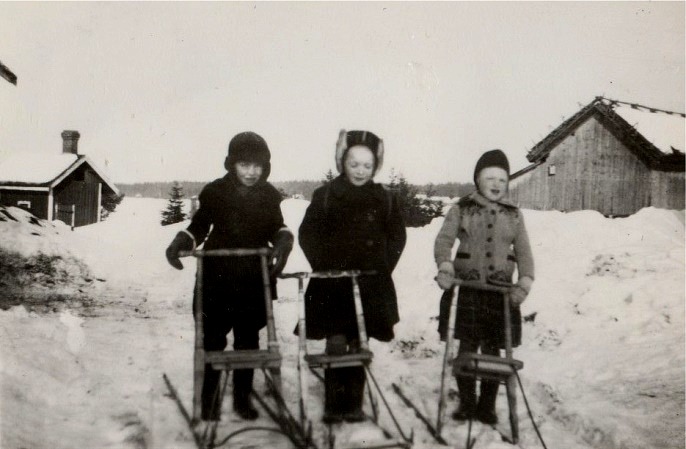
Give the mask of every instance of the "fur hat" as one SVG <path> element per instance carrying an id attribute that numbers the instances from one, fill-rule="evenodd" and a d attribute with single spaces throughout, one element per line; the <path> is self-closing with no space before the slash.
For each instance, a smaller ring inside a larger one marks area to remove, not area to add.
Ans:
<path id="1" fill-rule="evenodd" d="M 261 165 L 263 169 L 262 180 L 266 180 L 269 176 L 271 167 L 270 162 L 271 154 L 266 142 L 260 135 L 250 131 L 240 133 L 233 137 L 228 146 L 228 154 L 224 163 L 224 167 L 229 173 L 233 174 L 234 167 L 237 162 L 253 162 Z"/>
<path id="2" fill-rule="evenodd" d="M 504 152 L 499 149 L 495 149 L 486 152 L 480 157 L 476 164 L 474 172 L 474 184 L 477 185 L 477 179 L 479 174 L 484 168 L 491 167 L 498 167 L 503 169 L 506 171 L 509 179 L 510 171 L 509 162 Z"/>
<path id="3" fill-rule="evenodd" d="M 384 150 L 383 140 L 370 131 L 354 130 L 350 131 L 340 130 L 339 137 L 337 143 L 335 156 L 337 169 L 339 173 L 343 173 L 344 161 L 346 155 L 349 148 L 359 145 L 365 146 L 371 150 L 375 160 L 374 174 L 381 168 L 383 162 Z"/>

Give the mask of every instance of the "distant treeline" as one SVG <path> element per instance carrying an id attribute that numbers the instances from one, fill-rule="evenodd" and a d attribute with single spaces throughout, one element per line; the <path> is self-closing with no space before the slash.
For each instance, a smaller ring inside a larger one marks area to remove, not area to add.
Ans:
<path id="1" fill-rule="evenodd" d="M 169 198 L 173 182 L 153 182 L 126 184 L 115 184 L 126 197 Z M 473 183 L 440 183 L 438 184 L 412 185 L 419 193 L 451 198 L 465 196 L 474 190 Z M 300 195 L 305 199 L 310 200 L 314 190 L 322 185 L 323 181 L 298 180 L 294 181 L 272 182 L 272 184 L 286 196 Z M 190 181 L 179 181 L 183 191 L 184 197 L 189 198 L 199 194 L 206 182 Z"/>

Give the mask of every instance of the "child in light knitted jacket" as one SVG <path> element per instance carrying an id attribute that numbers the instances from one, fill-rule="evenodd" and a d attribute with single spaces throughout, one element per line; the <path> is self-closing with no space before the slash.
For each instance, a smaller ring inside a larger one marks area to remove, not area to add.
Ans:
<path id="1" fill-rule="evenodd" d="M 522 213 L 519 209 L 505 200 L 509 181 L 509 163 L 504 153 L 498 149 L 484 153 L 475 166 L 474 181 L 478 191 L 460 199 L 448 212 L 434 245 L 434 256 L 438 268 L 437 283 L 445 291 L 441 299 L 439 330 L 442 339 L 446 338 L 449 309 L 454 287 L 453 278 L 486 283 L 490 281 L 511 282 L 516 266 L 519 279 L 510 292 L 512 307 L 511 315 L 512 343 L 516 348 L 521 342 L 521 315 L 519 307 L 530 291 L 534 277 L 534 263 Z M 505 344 L 503 302 L 502 294 L 463 287 L 459 289 L 455 331 L 454 337 L 460 340 L 458 354 L 480 351 L 484 354 L 498 355 Z M 471 376 L 456 376 L 460 401 L 458 409 L 451 416 L 457 420 L 476 419 L 489 424 L 498 423 L 495 408 L 499 381 L 481 380 L 480 393 L 477 403 L 475 379 Z M 451 260 L 452 249 L 456 239 L 460 240 L 455 259 Z"/>

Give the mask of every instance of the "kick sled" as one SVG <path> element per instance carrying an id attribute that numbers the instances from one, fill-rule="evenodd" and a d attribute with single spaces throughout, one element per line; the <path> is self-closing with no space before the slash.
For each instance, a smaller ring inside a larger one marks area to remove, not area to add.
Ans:
<path id="1" fill-rule="evenodd" d="M 355 270 L 342 271 L 302 272 L 282 274 L 281 278 L 298 278 L 298 298 L 299 312 L 298 327 L 299 331 L 298 364 L 298 382 L 300 425 L 303 428 L 312 429 L 306 406 L 307 402 L 308 382 L 309 373 L 313 374 L 319 381 L 324 381 L 324 376 L 317 370 L 326 369 L 336 369 L 355 366 L 363 366 L 366 376 L 366 386 L 369 406 L 372 415 L 365 414 L 381 431 L 385 438 L 378 441 L 366 441 L 362 444 L 346 445 L 337 444 L 333 424 L 328 424 L 328 441 L 329 449 L 360 449 L 411 448 L 413 440 L 413 432 L 408 436 L 403 431 L 384 396 L 383 392 L 371 370 L 373 355 L 370 351 L 358 281 L 358 277 L 375 274 L 372 272 L 366 272 Z M 309 353 L 306 335 L 304 284 L 306 278 L 345 278 L 351 279 L 356 320 L 360 345 L 359 351 L 340 355 L 334 355 L 323 353 Z M 382 426 L 379 422 L 379 405 L 376 397 L 377 393 L 381 399 L 397 431 L 398 437 Z"/>
<path id="2" fill-rule="evenodd" d="M 311 440 L 311 431 L 306 430 L 289 410 L 281 394 L 281 369 L 282 357 L 279 350 L 272 305 L 271 288 L 268 270 L 268 258 L 272 251 L 266 247 L 256 249 L 231 249 L 199 250 L 181 253 L 180 257 L 193 256 L 197 258 L 197 272 L 195 290 L 194 313 L 195 330 L 193 395 L 192 414 L 188 413 L 167 375 L 163 376 L 171 396 L 176 402 L 182 415 L 187 422 L 198 449 L 211 449 L 227 445 L 234 436 L 250 431 L 263 431 L 280 433 L 288 437 L 295 447 L 301 449 L 316 448 Z M 261 273 L 263 282 L 267 327 L 267 350 L 236 350 L 208 351 L 204 350 L 203 307 L 203 261 L 205 257 L 259 257 L 261 261 Z M 256 369 L 263 372 L 268 391 L 268 398 L 253 391 L 252 396 L 279 427 L 253 426 L 244 427 L 220 438 L 217 432 L 219 421 L 201 421 L 201 397 L 205 371 L 207 364 L 221 373 L 215 394 L 218 399 L 215 403 L 219 413 L 225 395 L 230 371 L 238 369 Z"/>
<path id="3" fill-rule="evenodd" d="M 414 411 L 416 416 L 424 423 L 430 433 L 439 444 L 448 445 L 442 434 L 445 417 L 446 395 L 447 380 L 451 370 L 454 375 L 472 376 L 476 380 L 494 380 L 505 384 L 508 403 L 510 430 L 509 436 L 497 429 L 501 434 L 502 440 L 514 445 L 519 442 L 519 424 L 517 412 L 517 385 L 521 390 L 529 416 L 544 448 L 545 444 L 534 420 L 518 373 L 524 366 L 522 362 L 513 358 L 510 313 L 510 290 L 513 284 L 496 282 L 483 283 L 454 279 L 455 286 L 450 304 L 444 356 L 442 367 L 438 407 L 435 426 L 412 402 L 402 391 L 398 385 L 393 384 L 393 389 L 400 397 L 404 403 Z M 454 336 L 457 304 L 457 300 L 460 287 L 467 287 L 472 289 L 497 292 L 503 294 L 503 308 L 505 332 L 505 352 L 504 357 L 474 353 L 464 353 L 454 359 Z M 472 418 L 469 418 L 466 449 L 472 449 L 475 442 L 471 437 Z"/>

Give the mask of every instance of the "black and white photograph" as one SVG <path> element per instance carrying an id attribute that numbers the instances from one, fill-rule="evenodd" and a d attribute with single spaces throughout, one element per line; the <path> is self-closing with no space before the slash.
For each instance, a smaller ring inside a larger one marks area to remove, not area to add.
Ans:
<path id="1" fill-rule="evenodd" d="M 686 3 L 682 1 L 125 1 L 0 1 L 0 449 L 383 449 L 684 449 L 686 445 L 686 255 L 685 251 Z"/>

